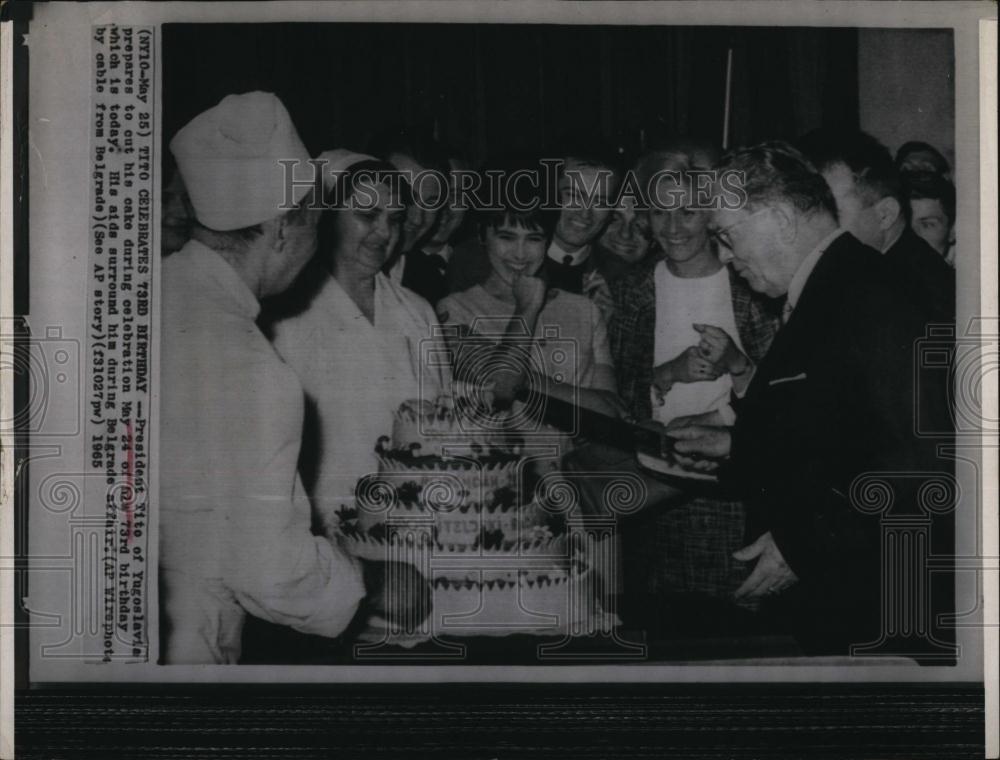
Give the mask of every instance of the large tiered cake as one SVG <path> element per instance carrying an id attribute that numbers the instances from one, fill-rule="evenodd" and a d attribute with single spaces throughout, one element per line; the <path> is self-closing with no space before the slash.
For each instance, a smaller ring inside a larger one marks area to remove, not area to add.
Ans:
<path id="1" fill-rule="evenodd" d="M 395 414 L 392 435 L 378 440 L 379 472 L 358 482 L 355 509 L 343 513 L 344 545 L 353 553 L 366 559 L 408 561 L 416 565 L 433 585 L 433 608 L 426 633 L 466 636 L 564 632 L 570 622 L 591 615 L 587 567 L 573 556 L 562 519 L 531 497 L 534 486 L 521 435 L 506 429 L 504 417 L 479 414 L 464 404 L 443 396 L 434 402 L 414 401 L 404 403 Z"/>

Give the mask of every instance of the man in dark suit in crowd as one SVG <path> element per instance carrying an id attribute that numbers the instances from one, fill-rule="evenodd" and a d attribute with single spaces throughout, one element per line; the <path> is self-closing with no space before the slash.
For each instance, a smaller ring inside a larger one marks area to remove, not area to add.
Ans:
<path id="1" fill-rule="evenodd" d="M 904 192 L 909 202 L 910 218 L 910 228 L 914 234 L 923 240 L 943 258 L 950 267 L 955 267 L 955 241 L 956 193 L 954 185 L 947 177 L 928 172 L 902 172 L 901 176 Z"/>
<path id="2" fill-rule="evenodd" d="M 871 136 L 863 132 L 817 130 L 802 138 L 798 146 L 823 176 L 834 195 L 841 225 L 863 243 L 881 252 L 901 290 L 927 309 L 933 321 L 953 322 L 955 317 L 956 284 L 954 271 L 939 253 L 913 232 L 908 223 L 910 208 L 900 177 L 888 149 Z"/>
<path id="3" fill-rule="evenodd" d="M 394 280 L 425 298 L 432 306 L 448 293 L 446 274 L 447 262 L 438 245 L 428 252 L 424 247 L 430 241 L 442 210 L 450 201 L 450 166 L 444 151 L 438 143 L 427 135 L 398 132 L 388 134 L 372 142 L 372 152 L 379 157 L 383 157 L 404 175 L 407 198 L 407 211 L 401 232 L 399 255 L 391 257 L 382 270 Z"/>
<path id="4" fill-rule="evenodd" d="M 593 253 L 594 245 L 605 229 L 615 206 L 614 200 L 619 178 L 612 158 L 600 149 L 581 144 L 572 148 L 566 153 L 557 173 L 556 198 L 561 210 L 547 253 L 545 269 L 550 286 L 569 292 L 587 295 L 597 300 L 610 297 L 605 283 L 598 273 L 596 259 Z"/>
<path id="5" fill-rule="evenodd" d="M 419 251 L 412 251 L 405 257 L 405 267 L 402 277 L 402 284 L 421 295 L 433 306 L 452 291 L 451 280 L 455 259 L 456 247 L 469 236 L 463 234 L 468 210 L 468 200 L 459 200 L 456 172 L 469 172 L 468 167 L 461 158 L 451 156 L 448 160 L 449 168 L 448 202 L 439 210 L 434 226 L 419 247 Z"/>
<path id="6" fill-rule="evenodd" d="M 462 240 L 462 229 L 469 209 L 468 200 L 459 200 L 456 182 L 456 172 L 469 172 L 465 161 L 458 157 L 449 157 L 447 161 L 448 167 L 448 201 L 439 210 L 432 226 L 403 257 L 395 272 L 398 276 L 401 270 L 401 284 L 417 293 L 434 306 L 447 295 L 452 292 L 451 281 L 455 255 L 455 248 Z"/>
<path id="7" fill-rule="evenodd" d="M 694 468 L 709 469 L 728 457 L 722 473 L 736 483 L 750 504 L 750 543 L 735 555 L 745 561 L 757 560 L 753 573 L 736 595 L 773 595 L 791 612 L 798 639 L 807 653 L 850 653 L 852 646 L 878 641 L 883 631 L 881 545 L 883 512 L 866 508 L 865 477 L 884 478 L 893 489 L 892 516 L 921 515 L 917 495 L 926 475 L 940 470 L 933 443 L 914 433 L 914 401 L 918 395 L 944 403 L 945 392 L 939 378 L 914 377 L 914 346 L 926 329 L 926 312 L 900 292 L 883 257 L 840 227 L 833 195 L 823 179 L 796 150 L 782 143 L 768 143 L 731 153 L 720 169 L 741 173 L 747 201 L 740 207 L 714 210 L 712 223 L 723 261 L 729 261 L 757 293 L 786 298 L 782 325 L 738 407 L 735 429 L 691 425 L 670 431 L 678 455 L 706 457 L 687 461 Z"/>

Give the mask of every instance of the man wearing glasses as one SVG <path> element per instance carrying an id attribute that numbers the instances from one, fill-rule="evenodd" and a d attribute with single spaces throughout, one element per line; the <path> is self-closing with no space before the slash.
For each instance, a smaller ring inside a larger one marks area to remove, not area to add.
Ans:
<path id="1" fill-rule="evenodd" d="M 827 183 L 796 150 L 783 143 L 767 143 L 726 156 L 719 170 L 741 173 L 746 199 L 744 207 L 712 211 L 712 226 L 722 261 L 729 262 L 757 293 L 784 298 L 782 326 L 738 406 L 735 428 L 679 424 L 669 432 L 677 451 L 694 470 L 717 469 L 734 482 L 750 505 L 748 544 L 735 555 L 757 563 L 741 594 L 772 595 L 791 612 L 798 641 L 809 654 L 850 654 L 854 646 L 878 642 L 881 632 L 881 511 L 866 510 L 857 489 L 865 476 L 884 474 L 895 490 L 892 509 L 914 515 L 921 477 L 897 477 L 901 472 L 916 476 L 940 469 L 933 446 L 913 432 L 916 393 L 933 400 L 944 399 L 943 389 L 914 379 L 914 343 L 924 335 L 926 318 L 893 284 L 882 256 L 839 227 L 836 204 Z"/>

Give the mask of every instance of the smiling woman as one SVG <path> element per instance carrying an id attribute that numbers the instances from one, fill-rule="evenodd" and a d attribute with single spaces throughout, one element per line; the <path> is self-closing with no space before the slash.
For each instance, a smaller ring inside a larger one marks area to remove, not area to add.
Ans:
<path id="1" fill-rule="evenodd" d="M 338 198 L 334 208 L 324 212 L 320 225 L 320 249 L 303 283 L 314 292 L 305 309 L 276 322 L 273 332 L 276 349 L 300 377 L 315 418 L 307 421 L 307 434 L 317 437 L 307 449 L 315 453 L 315 461 L 303 467 L 304 480 L 324 529 L 336 526 L 339 506 L 353 502 L 355 484 L 361 476 L 378 471 L 374 443 L 392 429 L 392 413 L 406 399 L 436 396 L 451 383 L 448 369 L 420 359 L 438 324 L 429 305 L 411 291 L 393 282 L 380 270 L 399 243 L 404 212 L 398 193 L 390 184 L 369 180 L 380 172 L 392 172 L 392 166 L 365 156 L 339 151 L 328 153 L 326 196 Z M 354 202 L 363 186 L 365 203 Z"/>
<path id="2" fill-rule="evenodd" d="M 492 382 L 499 403 L 510 403 L 520 388 L 532 386 L 548 395 L 584 405 L 606 413 L 617 414 L 618 404 L 605 320 L 597 306 L 584 296 L 549 287 L 542 268 L 553 227 L 563 222 L 565 216 L 536 207 L 528 198 L 520 197 L 516 206 L 508 199 L 499 199 L 499 209 L 481 212 L 478 228 L 491 270 L 483 283 L 444 298 L 437 307 L 441 322 L 457 327 L 459 334 L 473 336 L 471 342 L 459 341 L 455 347 L 456 377 L 464 372 L 462 358 L 472 346 L 489 348 L 506 369 L 486 377 L 463 378 L 479 383 Z"/>
<path id="3" fill-rule="evenodd" d="M 320 224 L 320 235 L 324 240 L 323 251 L 329 271 L 339 280 L 357 285 L 352 293 L 369 322 L 375 321 L 371 309 L 375 274 L 382 269 L 399 241 L 405 212 L 398 195 L 387 183 L 378 183 L 371 180 L 385 165 L 380 162 L 368 160 L 357 164 L 340 181 L 349 188 L 338 208 L 325 215 Z M 362 203 L 359 191 L 363 185 L 366 193 Z"/>
<path id="4" fill-rule="evenodd" d="M 712 145 L 685 139 L 643 156 L 638 165 L 641 186 L 656 188 L 657 198 L 650 200 L 650 228 L 661 258 L 654 266 L 640 269 L 621 279 L 614 288 L 615 316 L 611 325 L 611 343 L 623 400 L 634 418 L 673 427 L 696 416 L 730 424 L 734 414 L 729 402 L 733 393 L 744 391 L 776 331 L 777 321 L 732 269 L 722 263 L 709 226 L 711 212 L 693 207 L 691 173 L 711 166 L 718 157 Z M 716 495 L 696 495 L 653 517 L 653 524 L 629 549 L 650 559 L 643 564 L 644 590 L 656 598 L 674 594 L 688 594 L 705 599 L 727 600 L 747 576 L 749 567 L 731 555 L 742 546 L 745 517 L 744 503 Z M 673 172 L 679 182 L 647 184 L 658 172 Z M 713 235 L 725 238 L 729 230 L 723 229 Z M 668 203 L 670 197 L 683 202 Z"/>

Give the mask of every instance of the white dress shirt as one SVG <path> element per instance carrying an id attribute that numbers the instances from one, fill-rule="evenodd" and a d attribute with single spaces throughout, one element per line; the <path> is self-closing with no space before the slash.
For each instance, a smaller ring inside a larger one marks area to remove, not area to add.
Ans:
<path id="1" fill-rule="evenodd" d="M 547 254 L 548 258 L 561 264 L 567 263 L 566 260 L 569 256 L 569 265 L 574 266 L 580 265 L 587 260 L 591 252 L 591 245 L 586 245 L 574 252 L 565 251 L 554 239 L 550 244 L 547 250 Z"/>
<path id="2" fill-rule="evenodd" d="M 297 374 L 308 397 L 315 403 L 319 426 L 318 472 L 312 495 L 314 505 L 327 529 L 337 524 L 339 507 L 354 504 L 355 485 L 362 476 L 379 472 L 375 448 L 379 438 L 391 434 L 394 413 L 404 401 L 420 398 L 433 400 L 451 388 L 451 375 L 434 312 L 423 299 L 380 273 L 375 276 L 375 311 L 372 325 L 334 277 L 327 275 L 307 311 L 276 324 L 274 340 L 276 349 Z"/>
<path id="3" fill-rule="evenodd" d="M 654 367 L 675 358 L 689 347 L 698 345 L 701 335 L 691 326 L 696 323 L 713 325 L 724 329 L 744 353 L 734 315 L 729 270 L 724 266 L 708 277 L 688 278 L 676 277 L 670 271 L 662 260 L 654 268 L 654 282 L 656 296 L 654 346 Z M 718 411 L 727 422 L 734 419 L 729 401 L 733 384 L 730 374 L 724 374 L 713 380 L 704 380 L 690 383 L 676 382 L 664 396 L 664 402 L 661 406 L 651 388 L 653 418 L 665 425 L 676 417 Z"/>

